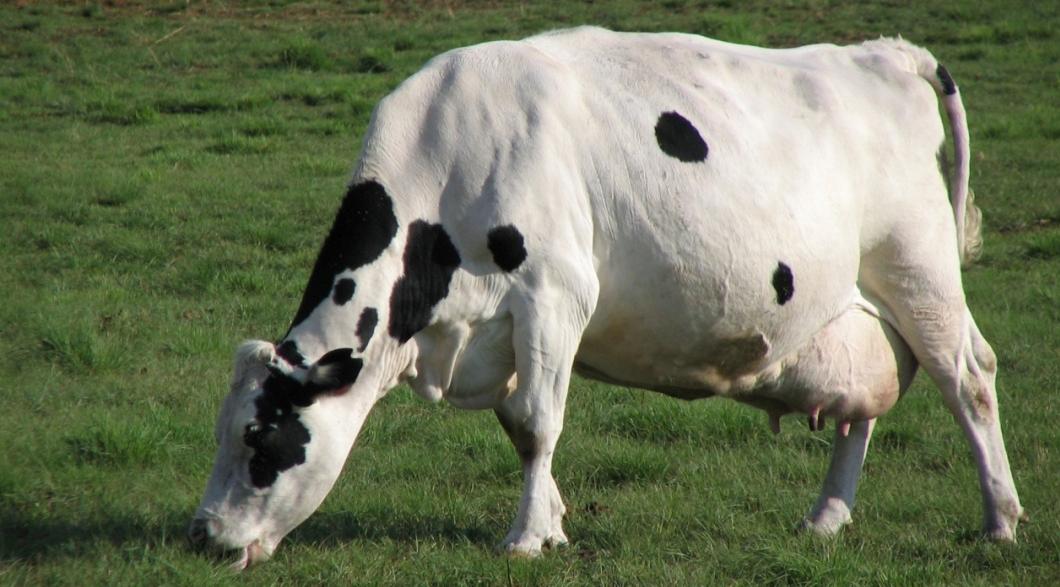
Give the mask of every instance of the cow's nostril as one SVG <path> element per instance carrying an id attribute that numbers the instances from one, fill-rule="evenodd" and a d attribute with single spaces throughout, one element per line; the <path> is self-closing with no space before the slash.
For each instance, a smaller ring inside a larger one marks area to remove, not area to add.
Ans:
<path id="1" fill-rule="evenodd" d="M 202 548 L 206 543 L 209 536 L 208 525 L 208 521 L 204 519 L 193 519 L 189 527 L 187 536 L 190 544 L 196 548 Z"/>

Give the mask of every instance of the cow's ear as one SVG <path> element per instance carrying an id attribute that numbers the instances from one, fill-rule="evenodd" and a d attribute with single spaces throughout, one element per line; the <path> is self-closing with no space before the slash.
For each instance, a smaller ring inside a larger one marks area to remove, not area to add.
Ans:
<path id="1" fill-rule="evenodd" d="M 353 350 L 349 348 L 342 348 L 330 351 L 324 355 L 315 363 L 309 369 L 305 383 L 306 389 L 315 393 L 332 392 L 347 387 L 355 382 L 363 365 L 362 359 L 352 357 Z"/>

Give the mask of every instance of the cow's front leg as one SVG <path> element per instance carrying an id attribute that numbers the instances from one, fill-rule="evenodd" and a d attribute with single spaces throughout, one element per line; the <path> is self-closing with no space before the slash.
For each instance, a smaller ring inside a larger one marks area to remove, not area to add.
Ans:
<path id="1" fill-rule="evenodd" d="M 870 438 L 875 424 L 875 418 L 852 423 L 847 434 L 842 434 L 838 421 L 830 465 L 818 500 L 807 517 L 803 520 L 802 527 L 824 536 L 836 535 L 843 525 L 850 523 L 856 490 Z"/>
<path id="2" fill-rule="evenodd" d="M 566 509 L 551 472 L 551 459 L 562 422 L 562 414 L 551 416 L 555 421 L 544 427 L 535 428 L 508 411 L 510 407 L 506 404 L 496 410 L 497 417 L 511 440 L 521 461 L 525 485 L 517 517 L 502 546 L 512 553 L 533 556 L 540 554 L 542 547 L 553 547 L 565 545 L 568 541 L 562 527 L 562 519 Z"/>
<path id="3" fill-rule="evenodd" d="M 591 271 L 570 272 L 561 280 L 568 288 L 543 287 L 517 295 L 511 306 L 513 325 L 513 345 L 516 367 L 516 383 L 514 391 L 497 406 L 496 413 L 516 448 L 522 463 L 524 488 L 516 518 L 502 545 L 510 553 L 531 556 L 539 555 L 543 546 L 554 546 L 568 542 L 561 525 L 565 509 L 551 472 L 552 458 L 563 424 L 566 397 L 575 355 L 583 332 L 596 301 L 598 286 Z"/>

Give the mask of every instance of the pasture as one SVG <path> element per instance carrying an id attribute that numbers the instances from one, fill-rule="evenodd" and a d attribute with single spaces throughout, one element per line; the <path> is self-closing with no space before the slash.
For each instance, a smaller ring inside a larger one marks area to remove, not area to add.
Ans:
<path id="1" fill-rule="evenodd" d="M 1060 584 L 1060 190 L 1060 18 L 1053 4 L 971 0 L 878 3 L 805 1 L 527 2 L 136 2 L 0 5 L 0 474 L 0 584 L 340 584 L 393 585 Z M 897 407 L 879 422 L 869 451 L 852 524 L 833 542 L 792 531 L 816 498 L 830 455 L 832 431 L 809 433 L 802 417 L 785 417 L 781 435 L 771 435 L 764 412 L 721 400 L 686 403 L 646 392 L 575 379 L 553 469 L 569 510 L 564 526 L 572 544 L 532 561 L 506 558 L 495 551 L 514 515 L 522 485 L 517 457 L 493 415 L 426 403 L 399 387 L 370 416 L 339 482 L 319 511 L 282 543 L 273 560 L 240 576 L 185 546 L 184 534 L 213 462 L 213 422 L 228 381 L 233 348 L 245 338 L 276 339 L 285 332 L 339 201 L 374 103 L 432 56 L 453 47 L 592 23 L 620 30 L 681 31 L 767 46 L 854 42 L 896 33 L 931 50 L 953 73 L 968 109 L 972 143 L 972 186 L 985 218 L 985 255 L 963 275 L 970 307 L 998 355 L 1001 415 L 1013 474 L 1031 522 L 1019 525 L 1017 545 L 996 545 L 980 537 L 980 494 L 968 446 L 933 385 L 922 374 Z"/>

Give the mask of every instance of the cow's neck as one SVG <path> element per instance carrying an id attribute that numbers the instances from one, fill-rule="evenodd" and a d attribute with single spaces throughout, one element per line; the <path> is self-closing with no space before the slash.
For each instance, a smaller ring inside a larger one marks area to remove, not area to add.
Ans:
<path id="1" fill-rule="evenodd" d="M 291 328 L 282 342 L 296 348 L 308 363 L 334 349 L 352 348 L 355 356 L 363 357 L 366 370 L 372 369 L 383 387 L 390 386 L 416 372 L 414 364 L 422 342 L 427 347 L 436 337 L 424 332 L 431 324 L 448 322 L 443 302 L 461 279 L 461 256 L 453 240 L 437 218 L 437 211 L 419 209 L 414 198 L 392 199 L 383 180 L 355 179 L 348 191 L 316 261 Z M 457 313 L 466 315 L 470 302 L 461 305 Z M 476 298 L 477 305 L 496 306 Z M 414 193 L 405 189 L 398 188 L 399 193 Z M 355 177 L 366 178 L 359 172 Z"/>
<path id="2" fill-rule="evenodd" d="M 356 354 L 362 354 L 365 348 L 357 334 L 357 324 L 361 319 L 355 310 L 347 311 L 343 308 L 327 309 L 323 308 L 305 320 L 293 326 L 278 345 L 281 353 L 284 346 L 295 349 L 301 357 L 303 363 L 309 364 L 330 350 L 342 348 L 352 348 Z M 297 358 L 284 354 L 284 358 L 293 363 Z"/>
<path id="3" fill-rule="evenodd" d="M 401 247 L 398 241 L 401 226 L 394 201 L 380 182 L 374 179 L 358 179 L 350 185 L 315 262 L 291 327 L 283 340 L 297 346 L 304 357 L 310 361 L 330 350 L 350 347 L 358 355 L 371 352 L 371 348 L 386 337 L 391 288 L 401 273 Z"/>
<path id="4" fill-rule="evenodd" d="M 363 360 L 364 367 L 358 383 L 381 393 L 397 384 L 414 360 L 414 345 L 408 344 L 403 345 L 389 335 L 387 326 L 388 312 L 385 299 L 374 301 L 367 295 L 355 296 L 344 304 L 337 304 L 331 299 L 324 302 L 300 323 L 293 326 L 278 346 L 277 351 L 292 364 L 300 359 L 303 367 L 307 367 L 326 353 L 335 349 L 348 348 L 353 349 L 353 355 Z"/>

